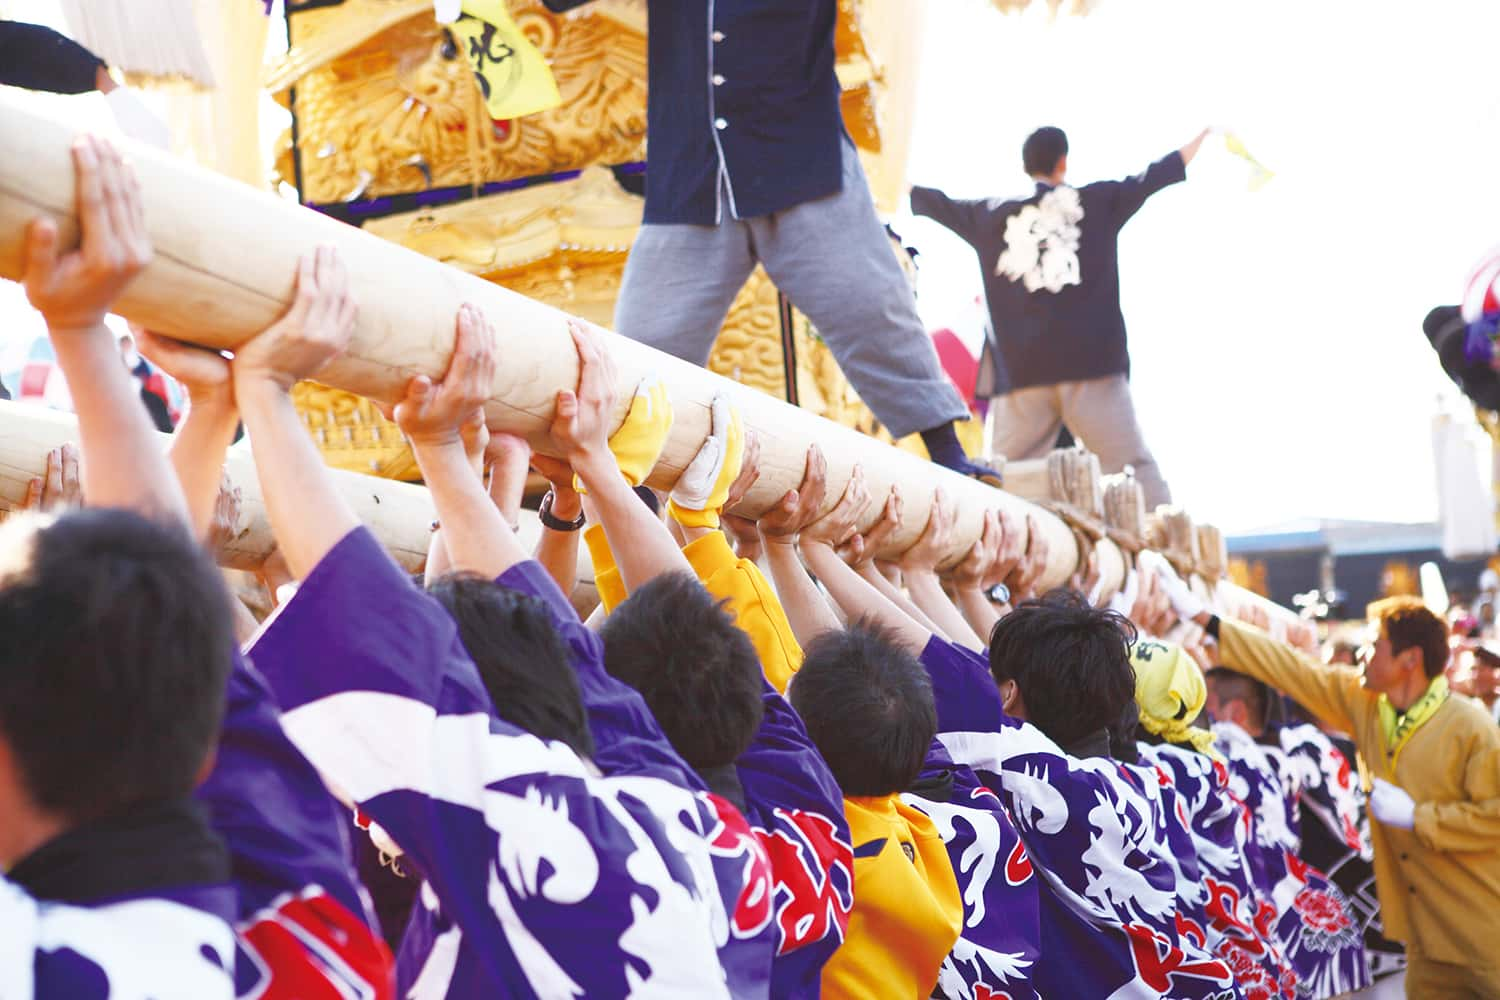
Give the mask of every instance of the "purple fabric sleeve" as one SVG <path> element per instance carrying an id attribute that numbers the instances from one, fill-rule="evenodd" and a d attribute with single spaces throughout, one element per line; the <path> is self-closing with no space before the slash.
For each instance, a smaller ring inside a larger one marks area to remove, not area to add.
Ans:
<path id="1" fill-rule="evenodd" d="M 455 623 L 441 605 L 417 588 L 362 526 L 349 532 L 313 569 L 291 600 L 279 607 L 248 652 L 270 684 L 285 712 L 342 691 L 368 691 L 396 695 L 427 704 L 442 713 L 491 712 L 488 696 L 460 640 Z"/>
<path id="2" fill-rule="evenodd" d="M 511 567 L 496 580 L 496 585 L 538 598 L 548 607 L 555 627 L 569 649 L 595 745 L 595 762 L 606 775 L 637 775 L 657 777 L 696 791 L 706 789 L 702 781 L 673 748 L 639 692 L 608 674 L 604 666 L 604 648 L 599 636 L 581 622 L 573 608 L 544 568 L 534 560 L 525 560 Z"/>
<path id="3" fill-rule="evenodd" d="M 940 732 L 989 732 L 998 730 L 1005 715 L 999 690 L 988 668 L 988 662 L 980 654 L 932 636 L 919 658 L 931 678 Z"/>

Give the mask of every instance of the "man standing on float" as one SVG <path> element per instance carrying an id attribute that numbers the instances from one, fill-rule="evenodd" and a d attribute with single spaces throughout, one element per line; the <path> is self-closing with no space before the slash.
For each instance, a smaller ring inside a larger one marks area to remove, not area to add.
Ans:
<path id="1" fill-rule="evenodd" d="M 855 150 L 842 125 L 834 42 L 838 0 L 649 0 L 648 162 L 644 222 L 627 263 L 614 319 L 618 333 L 703 366 L 731 303 L 758 263 L 816 328 L 858 394 L 894 437 L 919 431 L 935 463 L 999 484 L 990 470 L 966 458 L 952 426 L 969 415 L 966 406 L 943 372 L 877 213 Z M 589 0 L 544 0 L 552 11 L 571 9 Z"/>
<path id="2" fill-rule="evenodd" d="M 1043 127 L 1030 134 L 1023 146 L 1023 164 L 1037 188 L 1029 198 L 957 200 L 934 188 L 911 188 L 911 213 L 932 218 L 968 242 L 979 257 L 998 353 L 994 360 L 1006 388 L 989 409 L 992 454 L 1012 460 L 1043 458 L 1055 445 L 1063 425 L 1098 457 L 1105 474 L 1133 466 L 1149 509 L 1170 501 L 1170 490 L 1140 431 L 1129 386 L 1129 359 L 1120 296 L 1117 241 L 1120 230 L 1155 192 L 1183 179 L 1208 130 L 1133 177 L 1072 187 L 1066 184 L 1068 141 L 1061 128 Z"/>

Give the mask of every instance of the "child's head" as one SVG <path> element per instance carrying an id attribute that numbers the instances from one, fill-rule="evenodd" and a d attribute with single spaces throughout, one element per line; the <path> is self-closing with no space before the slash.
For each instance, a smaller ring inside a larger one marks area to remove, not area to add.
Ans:
<path id="1" fill-rule="evenodd" d="M 673 746 L 689 765 L 699 770 L 730 765 L 748 748 L 762 720 L 762 670 L 754 644 L 697 579 L 683 573 L 660 575 L 638 589 L 609 615 L 599 633 L 604 643 L 607 672 L 639 691 Z"/>
<path id="2" fill-rule="evenodd" d="M 789 689 L 790 700 L 846 796 L 862 797 L 885 796 L 908 789 L 917 778 L 938 726 L 930 680 L 920 662 L 875 625 L 858 622 L 846 629 L 825 632 L 806 647 L 802 664 Z"/>
<path id="3" fill-rule="evenodd" d="M 235 644 L 227 593 L 218 570 L 185 530 L 120 510 L 89 508 L 55 518 L 16 516 L 0 529 L 0 792 L 66 827 L 147 804 L 187 796 L 206 773 L 216 743 Z"/>
<path id="4" fill-rule="evenodd" d="M 434 583 L 429 592 L 445 607 L 458 625 L 460 637 L 478 671 L 499 717 L 543 739 L 563 742 L 583 757 L 593 757 L 594 747 L 574 668 L 547 610 L 538 598 L 495 585 L 492 581 L 472 574 L 452 574 Z"/>
<path id="5" fill-rule="evenodd" d="M 996 625 L 990 645 L 990 668 L 1004 695 L 1008 712 L 1031 722 L 1064 748 L 1085 737 L 1118 727 L 1135 697 L 1135 680 L 1130 661 L 1130 645 L 1136 634 L 1129 622 L 1116 612 L 1096 609 L 1076 593 L 1058 589 L 1035 601 L 1025 601 Z"/>

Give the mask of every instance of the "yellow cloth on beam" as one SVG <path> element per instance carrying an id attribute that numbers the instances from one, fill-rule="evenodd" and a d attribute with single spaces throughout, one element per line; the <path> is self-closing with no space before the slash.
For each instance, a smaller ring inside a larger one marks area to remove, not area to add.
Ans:
<path id="1" fill-rule="evenodd" d="M 559 106 L 561 97 L 547 60 L 516 25 L 503 0 L 463 0 L 463 15 L 450 29 L 473 70 L 491 118 L 499 120 L 521 117 Z"/>

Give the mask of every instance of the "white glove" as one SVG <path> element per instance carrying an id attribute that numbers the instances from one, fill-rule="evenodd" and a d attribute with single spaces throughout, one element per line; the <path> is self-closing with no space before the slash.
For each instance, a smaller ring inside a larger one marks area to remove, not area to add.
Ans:
<path id="1" fill-rule="evenodd" d="M 680 476 L 671 493 L 670 498 L 678 507 L 690 510 L 703 510 L 710 499 L 728 456 L 727 439 L 732 418 L 731 408 L 727 396 L 717 392 L 711 402 L 711 431 L 695 457 Z"/>
<path id="2" fill-rule="evenodd" d="M 436 21 L 441 24 L 450 24 L 456 22 L 462 13 L 461 8 L 462 0 L 434 0 L 434 11 Z"/>
<path id="3" fill-rule="evenodd" d="M 1414 829 L 1415 803 L 1411 796 L 1402 789 L 1380 778 L 1375 778 L 1369 802 L 1371 812 L 1378 821 L 1387 826 L 1408 830 Z"/>
<path id="4" fill-rule="evenodd" d="M 1148 551 L 1141 554 L 1140 559 L 1144 561 L 1144 566 L 1152 566 L 1160 584 L 1177 616 L 1184 621 L 1192 621 L 1207 610 L 1206 605 L 1177 574 L 1168 561 L 1157 554 Z"/>

